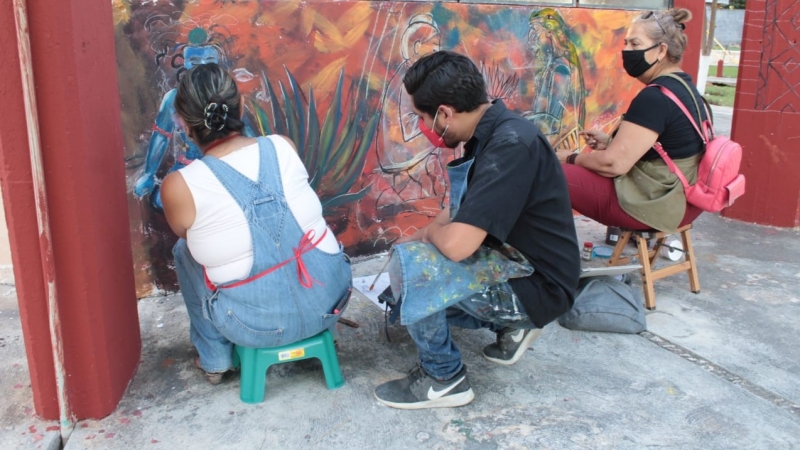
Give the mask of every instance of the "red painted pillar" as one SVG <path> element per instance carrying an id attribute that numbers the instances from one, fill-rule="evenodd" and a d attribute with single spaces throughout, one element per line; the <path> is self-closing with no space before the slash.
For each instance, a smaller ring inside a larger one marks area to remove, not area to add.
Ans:
<path id="1" fill-rule="evenodd" d="M 696 81 L 698 76 L 699 61 L 702 45 L 704 27 L 705 7 L 704 2 L 697 0 L 674 0 L 674 8 L 684 8 L 690 10 L 692 14 L 692 20 L 688 22 L 685 32 L 687 36 L 689 44 L 681 63 L 681 68 L 687 73 Z"/>
<path id="2" fill-rule="evenodd" d="M 62 379 L 70 410 L 59 412 L 62 419 L 102 418 L 114 410 L 138 364 L 141 346 L 132 267 L 112 17 L 111 2 L 76 0 L 27 0 L 32 61 L 46 192 L 57 300 L 64 368 Z M 39 255 L 37 224 L 30 225 L 31 213 L 35 217 L 26 138 L 10 131 L 6 121 L 21 116 L 24 124 L 23 108 L 6 109 L 0 127 L 3 158 L 3 186 L 7 213 L 15 222 L 10 221 L 11 243 L 26 341 L 38 346 L 49 327 L 46 314 L 42 317 L 42 264 L 23 252 Z M 47 355 L 51 362 L 49 367 L 28 349 L 37 413 L 47 418 L 59 418 L 52 410 L 53 359 L 52 350 L 40 344 L 35 350 Z M 11 92 L 2 98 L 18 102 L 21 97 L 19 71 L 16 65 L 2 72 L 2 89 Z M 13 15 L 2 9 L 2 36 L 15 29 Z M 16 50 L 15 43 L 0 42 L 8 55 Z M 10 182 L 12 175 L 23 179 L 16 183 Z M 6 26 L 7 15 L 11 17 L 11 27 Z"/>
<path id="3" fill-rule="evenodd" d="M 23 95 L 14 11 L 12 2 L 5 1 L 0 4 L 0 46 L 3 50 L 4 70 L 0 70 L 0 97 L 7 112 L 0 121 L 0 180 L 14 268 L 14 273 L 25 347 L 31 379 L 34 407 L 38 415 L 47 419 L 57 419 L 59 415 L 53 357 L 48 322 L 48 311 L 42 271 L 32 176 L 30 161 Z"/>
<path id="4" fill-rule="evenodd" d="M 797 138 L 800 122 L 800 50 L 796 43 L 800 37 L 800 3 L 793 0 L 748 0 L 732 127 L 732 138 L 741 144 L 744 150 L 742 171 L 747 178 L 747 194 L 732 207 L 724 211 L 725 216 L 742 220 L 783 227 L 800 227 L 800 149 Z"/>

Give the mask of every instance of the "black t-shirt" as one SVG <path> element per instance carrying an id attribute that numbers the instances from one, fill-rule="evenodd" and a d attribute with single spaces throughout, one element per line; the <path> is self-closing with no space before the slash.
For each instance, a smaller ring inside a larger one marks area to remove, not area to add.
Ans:
<path id="1" fill-rule="evenodd" d="M 639 125 L 658 133 L 658 140 L 662 145 L 667 154 L 673 159 L 682 159 L 701 153 L 704 149 L 701 137 L 686 116 L 673 101 L 663 94 L 659 87 L 645 87 L 633 100 L 624 116 L 623 120 Z M 679 81 L 667 76 L 662 76 L 653 80 L 650 84 L 658 84 L 666 87 L 675 94 L 697 121 L 697 108 L 688 91 Z M 701 96 L 694 86 L 693 82 L 688 74 L 681 72 L 674 74 L 679 76 L 691 87 L 700 108 L 703 120 L 707 119 L 706 113 Z M 651 148 L 641 159 L 646 160 L 659 159 L 660 155 Z"/>
<path id="2" fill-rule="evenodd" d="M 510 280 L 510 285 L 519 298 L 531 319 L 538 327 L 542 327 L 569 310 L 573 304 L 580 271 L 580 257 L 569 195 L 565 177 L 555 153 L 535 124 L 508 110 L 501 100 L 497 100 L 485 113 L 476 127 L 473 137 L 467 142 L 465 158 L 475 158 L 469 175 L 466 195 L 453 222 L 467 223 L 487 231 L 489 241 L 507 243 L 526 255 L 536 271 L 529 277 Z"/>

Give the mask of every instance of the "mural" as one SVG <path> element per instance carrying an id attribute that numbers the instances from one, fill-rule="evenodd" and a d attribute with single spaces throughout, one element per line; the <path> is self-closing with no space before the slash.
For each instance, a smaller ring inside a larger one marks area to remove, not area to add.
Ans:
<path id="1" fill-rule="evenodd" d="M 252 135 L 277 133 L 289 136 L 297 145 L 332 228 L 352 256 L 383 252 L 396 239 L 427 223 L 446 203 L 447 185 L 444 166 L 462 151 L 435 149 L 424 139 L 402 84 L 403 75 L 419 57 L 444 48 L 466 54 L 483 70 L 490 98 L 501 100 L 537 125 L 557 148 L 580 149 L 577 133 L 585 127 L 611 128 L 639 87 L 624 75 L 618 56 L 632 12 L 621 11 L 447 3 L 252 1 L 161 2 L 113 0 L 133 243 L 139 297 L 176 290 L 170 250 L 175 241 L 160 210 L 158 186 L 165 175 L 202 156 L 174 122 L 173 100 L 178 78 L 191 66 L 212 61 L 225 65 L 235 77 L 245 98 L 245 120 Z"/>

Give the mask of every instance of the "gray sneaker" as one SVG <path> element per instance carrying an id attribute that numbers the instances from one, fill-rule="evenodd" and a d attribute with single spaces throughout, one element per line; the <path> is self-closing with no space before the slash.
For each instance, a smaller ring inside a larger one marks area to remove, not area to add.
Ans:
<path id="1" fill-rule="evenodd" d="M 379 402 L 391 407 L 401 409 L 416 409 L 463 406 L 471 402 L 475 397 L 467 378 L 465 365 L 451 380 L 440 381 L 428 375 L 421 366 L 417 365 L 410 372 L 406 378 L 390 381 L 377 386 L 374 391 L 374 395 Z"/>
<path id="2" fill-rule="evenodd" d="M 512 365 L 516 363 L 530 346 L 541 334 L 542 329 L 515 329 L 507 327 L 497 333 L 497 338 L 496 343 L 486 346 L 483 350 L 483 354 L 485 358 L 493 362 L 504 365 Z"/>

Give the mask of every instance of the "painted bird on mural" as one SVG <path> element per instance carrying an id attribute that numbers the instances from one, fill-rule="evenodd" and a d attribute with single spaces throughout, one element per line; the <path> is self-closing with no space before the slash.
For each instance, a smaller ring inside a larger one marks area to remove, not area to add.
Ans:
<path id="1" fill-rule="evenodd" d="M 585 118 L 585 88 L 579 52 L 572 37 L 573 33 L 556 10 L 551 7 L 533 11 L 529 17 L 528 45 L 534 57 L 534 85 L 535 93 L 531 111 L 526 114 L 527 118 L 537 123 L 542 131 L 553 143 L 553 147 L 576 149 L 578 144 L 577 133 L 583 129 Z"/>

